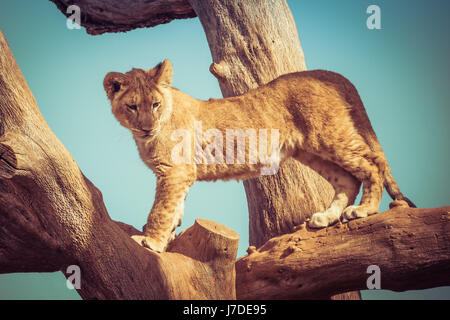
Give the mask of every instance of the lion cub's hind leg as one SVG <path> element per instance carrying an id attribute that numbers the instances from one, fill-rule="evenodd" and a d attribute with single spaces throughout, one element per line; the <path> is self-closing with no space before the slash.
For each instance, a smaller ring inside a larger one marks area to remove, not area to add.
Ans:
<path id="1" fill-rule="evenodd" d="M 311 153 L 323 159 L 334 163 L 352 175 L 363 183 L 363 193 L 360 205 L 347 207 L 343 212 L 343 218 L 348 219 L 352 219 L 366 217 L 377 212 L 380 204 L 382 195 L 384 178 L 384 172 L 386 163 L 383 157 L 372 151 L 365 141 L 352 126 L 352 124 L 341 121 L 340 125 L 331 126 L 336 129 L 333 133 L 328 132 L 326 140 L 322 139 L 318 144 L 308 143 L 308 139 L 302 149 L 307 152 Z M 336 219 L 337 212 L 345 201 L 345 195 L 342 195 L 344 188 L 339 186 L 335 186 L 337 192 L 329 212 L 325 215 L 317 215 L 311 225 L 318 227 L 326 224 L 325 216 L 329 219 Z"/>
<path id="2" fill-rule="evenodd" d="M 364 157 L 353 160 L 359 164 L 353 174 L 359 178 L 363 183 L 362 198 L 359 206 L 355 206 L 353 205 L 346 208 L 343 213 L 343 218 L 348 220 L 365 217 L 377 213 L 381 201 L 383 189 L 385 164 L 386 163 L 383 157 L 374 152 L 368 152 Z"/>
<path id="3" fill-rule="evenodd" d="M 340 221 L 343 211 L 348 205 L 354 202 L 359 189 L 359 184 L 353 176 L 335 164 L 328 161 L 323 160 L 316 156 L 303 153 L 295 157 L 295 159 L 307 165 L 324 177 L 333 187 L 335 191 L 335 194 L 331 203 L 328 209 L 322 212 L 317 212 L 312 215 L 309 222 L 309 226 L 313 228 L 323 228 L 334 224 Z"/>
<path id="4" fill-rule="evenodd" d="M 339 175 L 331 175 L 329 181 L 333 186 L 335 190 L 335 194 L 329 208 L 323 212 L 320 212 L 313 214 L 309 222 L 309 226 L 313 228 L 321 228 L 329 226 L 334 224 L 340 221 L 344 210 L 350 203 L 353 203 L 356 197 L 358 190 L 356 187 L 358 183 L 352 180 L 352 178 L 345 174 L 341 176 Z"/>
<path id="5" fill-rule="evenodd" d="M 365 217 L 377 213 L 381 200 L 383 189 L 385 162 L 384 158 L 371 150 L 362 138 L 358 135 L 354 135 L 349 139 L 343 139 L 344 143 L 332 145 L 331 152 L 324 155 L 350 173 L 356 178 L 361 181 L 363 185 L 361 203 L 357 206 L 350 206 L 345 209 L 343 213 L 343 218 L 348 219 L 353 219 Z"/>

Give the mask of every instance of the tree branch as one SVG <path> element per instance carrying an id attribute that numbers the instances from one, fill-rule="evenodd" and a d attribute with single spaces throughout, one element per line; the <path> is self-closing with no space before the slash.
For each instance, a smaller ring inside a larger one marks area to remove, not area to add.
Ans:
<path id="1" fill-rule="evenodd" d="M 72 13 L 67 13 L 67 9 L 70 5 L 75 4 L 80 7 L 81 15 L 81 25 L 85 27 L 88 33 L 92 35 L 97 35 L 109 32 L 123 32 L 132 30 L 137 28 L 152 27 L 160 24 L 164 24 L 176 19 L 192 18 L 197 16 L 187 0 L 136 0 L 132 1 L 114 0 L 79 0 L 75 2 L 70 0 L 49 0 L 55 3 L 59 10 L 66 16 L 70 16 Z"/>
<path id="2" fill-rule="evenodd" d="M 370 274 L 366 273 L 368 265 L 378 265 L 381 270 L 381 288 L 397 291 L 417 290 L 440 286 L 450 285 L 450 206 L 432 209 L 417 209 L 401 207 L 396 207 L 383 213 L 320 230 L 309 230 L 304 227 L 294 233 L 271 239 L 259 249 L 250 248 L 250 254 L 236 261 L 237 299 L 304 299 L 325 298 L 344 291 L 367 289 L 366 282 Z"/>

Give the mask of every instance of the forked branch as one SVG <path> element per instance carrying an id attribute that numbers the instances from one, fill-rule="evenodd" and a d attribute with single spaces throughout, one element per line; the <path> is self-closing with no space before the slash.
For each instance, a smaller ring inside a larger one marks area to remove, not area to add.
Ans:
<path id="1" fill-rule="evenodd" d="M 2 33 L 0 31 L 0 273 L 65 271 L 68 265 L 79 265 L 82 276 L 80 294 L 83 299 L 235 299 L 235 279 L 234 264 L 237 251 L 238 237 L 235 232 L 217 223 L 200 220 L 185 232 L 191 237 L 179 237 L 173 244 L 173 252 L 158 254 L 143 248 L 130 238 L 130 234 L 140 234 L 134 228 L 111 220 L 104 205 L 100 191 L 84 176 L 67 150 L 55 136 L 43 118 Z M 199 253 L 192 248 L 204 248 Z"/>

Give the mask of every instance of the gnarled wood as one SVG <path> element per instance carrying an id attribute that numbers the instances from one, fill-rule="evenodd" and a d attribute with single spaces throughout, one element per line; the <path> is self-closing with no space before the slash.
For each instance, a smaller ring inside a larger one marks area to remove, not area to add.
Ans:
<path id="1" fill-rule="evenodd" d="M 65 271 L 67 266 L 75 264 L 81 268 L 81 289 L 77 290 L 84 299 L 235 299 L 234 265 L 238 240 L 237 234 L 222 225 L 213 222 L 199 221 L 192 228 L 185 231 L 185 236 L 174 241 L 174 252 L 154 253 L 140 246 L 130 238 L 130 234 L 140 234 L 137 230 L 125 224 L 112 221 L 108 215 L 100 192 L 82 173 L 69 153 L 52 132 L 40 113 L 31 92 L 27 86 L 2 33 L 0 32 L 0 262 L 0 273 Z M 203 248 L 194 256 L 189 248 L 196 247 Z"/>
<path id="2" fill-rule="evenodd" d="M 371 265 L 379 265 L 381 272 L 381 288 L 397 291 L 414 290 L 450 285 L 450 206 L 432 209 L 417 209 L 401 207 L 396 207 L 383 213 L 320 230 L 309 230 L 304 228 L 294 233 L 273 238 L 257 250 L 251 250 L 249 255 L 236 261 L 237 299 L 321 299 L 343 291 L 367 289 L 366 282 L 368 277 L 367 268 Z"/>

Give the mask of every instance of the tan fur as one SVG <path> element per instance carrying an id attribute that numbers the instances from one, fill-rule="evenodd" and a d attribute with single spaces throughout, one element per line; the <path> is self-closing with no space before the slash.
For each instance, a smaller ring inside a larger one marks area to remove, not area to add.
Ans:
<path id="1" fill-rule="evenodd" d="M 330 208 L 324 212 L 314 214 L 310 222 L 311 227 L 325 227 L 338 221 L 342 218 L 351 219 L 362 217 L 376 213 L 380 204 L 384 182 L 393 199 L 409 201 L 401 193 L 391 174 L 384 155 L 356 90 L 352 84 L 342 76 L 333 72 L 317 70 L 284 75 L 259 88 L 237 97 L 200 101 L 170 86 L 172 78 L 172 66 L 167 60 L 148 71 L 134 69 L 126 74 L 110 73 L 105 77 L 104 86 L 112 105 L 112 111 L 121 124 L 131 130 L 141 157 L 157 176 L 157 184 L 155 200 L 146 225 L 144 245 L 157 251 L 163 251 L 181 220 L 184 201 L 190 186 L 196 181 L 209 181 L 235 179 L 241 180 L 255 177 L 261 174 L 261 168 L 268 166 L 260 161 L 249 163 L 249 142 L 245 144 L 245 164 L 236 163 L 237 153 L 234 149 L 234 164 L 220 163 L 198 164 L 194 162 L 194 146 L 192 141 L 191 163 L 173 164 L 171 154 L 180 141 L 171 139 L 175 130 L 186 129 L 193 137 L 195 121 L 201 121 L 202 131 L 214 128 L 220 131 L 225 139 L 227 129 L 256 129 L 279 129 L 280 164 L 290 156 L 309 165 L 324 175 L 334 187 L 336 192 Z M 363 183 L 363 195 L 359 206 L 347 206 L 354 201 L 350 196 L 354 191 L 352 182 L 334 172 L 328 172 L 323 160 L 334 162 Z M 211 137 L 201 142 L 203 148 L 211 143 Z M 136 111 L 129 107 L 136 106 Z M 231 150 L 224 150 L 224 155 Z"/>

